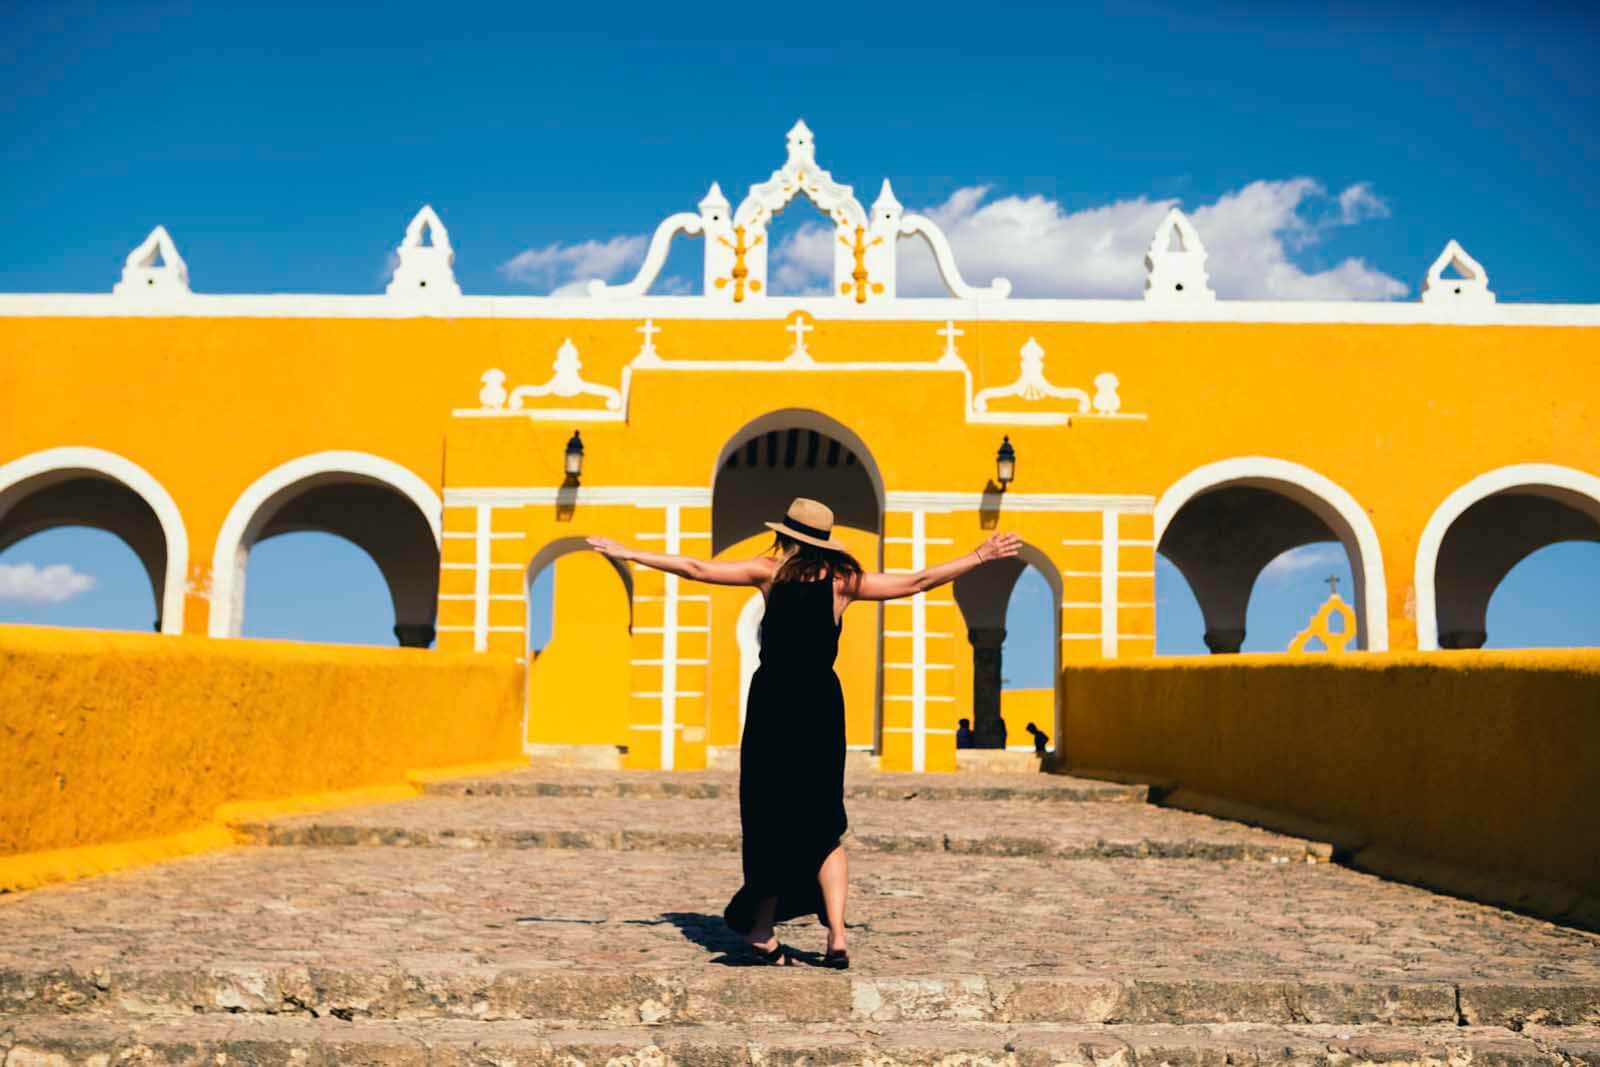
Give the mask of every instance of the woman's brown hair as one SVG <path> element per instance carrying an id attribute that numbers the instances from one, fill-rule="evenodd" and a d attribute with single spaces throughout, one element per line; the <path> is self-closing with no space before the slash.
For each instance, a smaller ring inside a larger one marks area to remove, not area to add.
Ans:
<path id="1" fill-rule="evenodd" d="M 774 582 L 828 580 L 840 574 L 849 582 L 857 581 L 863 572 L 861 564 L 849 552 L 824 548 L 793 538 L 779 531 L 769 552 L 783 559 L 773 579 Z"/>

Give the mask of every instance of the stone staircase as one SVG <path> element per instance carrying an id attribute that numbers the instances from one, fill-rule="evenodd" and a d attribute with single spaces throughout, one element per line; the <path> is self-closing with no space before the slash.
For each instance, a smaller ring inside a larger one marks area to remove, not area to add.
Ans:
<path id="1" fill-rule="evenodd" d="M 725 772 L 668 775 L 543 768 L 497 778 L 437 783 L 419 800 L 239 825 L 251 846 L 0 899 L 0 1063 L 7 1067 L 154 1064 L 394 1065 L 1059 1064 L 1600 1064 L 1600 937 L 1381 880 L 1330 863 L 1328 846 L 1149 804 L 1143 788 L 1044 775 L 850 776 L 852 970 L 751 967 L 718 916 L 739 878 L 736 778 Z M 780 934 L 814 961 L 824 944 L 820 927 L 794 922 Z"/>

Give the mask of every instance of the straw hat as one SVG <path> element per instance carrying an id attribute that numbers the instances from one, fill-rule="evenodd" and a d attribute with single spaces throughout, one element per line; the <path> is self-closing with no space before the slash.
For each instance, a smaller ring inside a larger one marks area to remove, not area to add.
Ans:
<path id="1" fill-rule="evenodd" d="M 781 523 L 765 522 L 767 527 L 800 541 L 823 548 L 838 551 L 848 551 L 845 545 L 830 538 L 834 517 L 832 511 L 820 502 L 806 498 L 795 498 L 788 509 L 785 520 Z"/>

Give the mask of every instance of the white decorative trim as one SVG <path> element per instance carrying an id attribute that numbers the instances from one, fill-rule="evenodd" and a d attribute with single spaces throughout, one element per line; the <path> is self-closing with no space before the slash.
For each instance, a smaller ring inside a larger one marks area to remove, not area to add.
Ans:
<path id="1" fill-rule="evenodd" d="M 926 593 L 917 593 L 910 598 L 913 606 L 911 616 L 912 646 L 912 691 L 911 696 L 912 770 L 918 774 L 926 770 L 927 720 L 927 614 Z M 911 513 L 912 526 L 911 567 L 914 572 L 926 568 L 926 511 L 916 510 Z"/>
<path id="2" fill-rule="evenodd" d="M 644 508 L 665 507 L 674 503 L 689 506 L 710 506 L 711 490 L 705 487 L 685 486 L 611 486 L 593 487 L 581 485 L 571 489 L 548 486 L 514 487 L 473 487 L 445 488 L 444 496 L 445 507 L 475 507 L 481 504 L 493 507 L 545 506 L 560 503 L 585 504 L 589 506 L 632 506 Z"/>
<path id="3" fill-rule="evenodd" d="M 1135 513 L 1150 513 L 1155 509 L 1155 498 L 1147 495 L 1116 494 L 1019 493 L 1010 491 L 994 495 L 975 492 L 911 491 L 895 491 L 886 493 L 886 507 L 893 510 L 972 511 L 997 504 L 1001 510 L 1024 512 L 1095 511 L 1110 509 Z"/>
<path id="4" fill-rule="evenodd" d="M 461 291 L 453 272 L 454 255 L 447 230 L 430 205 L 424 205 L 409 224 L 401 244 L 396 249 L 398 264 L 386 289 L 387 296 L 404 298 L 411 301 L 435 301 L 446 298 L 460 298 Z M 430 237 L 431 244 L 423 244 L 424 233 Z"/>
<path id="5" fill-rule="evenodd" d="M 1118 623 L 1119 513 L 1111 508 L 1102 512 L 1101 564 L 1100 568 L 1102 656 L 1106 658 L 1116 658 L 1118 654 Z"/>
<path id="6" fill-rule="evenodd" d="M 669 771 L 675 767 L 676 717 L 678 692 L 677 663 L 679 625 L 677 601 L 681 579 L 677 574 L 664 574 L 664 594 L 662 647 L 661 734 L 659 767 Z M 678 554 L 682 549 L 679 535 L 681 527 L 681 505 L 673 504 L 665 508 L 666 537 L 664 551 L 668 554 Z M 685 697 L 701 695 L 697 693 L 683 693 Z"/>
<path id="7" fill-rule="evenodd" d="M 487 650 L 489 626 L 489 605 L 492 509 L 481 504 L 476 510 L 476 522 L 474 556 L 474 620 L 473 625 L 474 651 L 483 652 Z"/>
<path id="8" fill-rule="evenodd" d="M 1414 564 L 1415 607 L 1418 648 L 1424 651 L 1438 650 L 1438 623 L 1436 577 L 1438 554 L 1450 526 L 1472 505 L 1492 495 L 1515 489 L 1546 495 L 1571 494 L 1593 501 L 1595 506 L 1591 513 L 1600 522 L 1600 476 L 1556 464 L 1530 463 L 1505 466 L 1478 476 L 1450 493 L 1432 513 L 1419 538 Z"/>
<path id="9" fill-rule="evenodd" d="M 600 279 L 587 281 L 586 290 L 590 298 L 611 300 L 644 297 L 657 278 L 666 261 L 673 237 L 678 233 L 700 235 L 704 228 L 701 215 L 689 212 L 680 212 L 672 215 L 659 224 L 650 241 L 643 263 L 634 279 L 626 284 L 612 285 Z M 720 193 L 714 184 L 711 192 Z"/>
<path id="10" fill-rule="evenodd" d="M 1017 379 L 1009 385 L 983 389 L 972 399 L 973 410 L 985 412 L 990 399 L 1017 396 L 1031 402 L 1047 397 L 1076 400 L 1079 413 L 1088 412 L 1090 405 L 1089 395 L 1081 389 L 1054 386 L 1045 379 L 1043 367 L 1044 350 L 1032 336 L 1020 348 L 1020 365 Z"/>
<path id="11" fill-rule="evenodd" d="M 988 287 L 974 287 L 963 280 L 955 261 L 954 254 L 944 233 L 932 220 L 917 214 L 903 216 L 898 230 L 901 236 L 920 236 L 926 241 L 932 253 L 940 276 L 950 296 L 959 300 L 986 300 L 1004 301 L 1008 299 L 1013 286 L 1007 278 L 995 277 Z"/>
<path id="12" fill-rule="evenodd" d="M 1452 306 L 1485 307 L 1495 304 L 1495 295 L 1488 287 L 1487 273 L 1480 263 L 1472 257 L 1452 238 L 1428 270 L 1421 287 L 1420 302 L 1424 304 Z M 1444 271 L 1453 265 L 1462 278 L 1448 279 L 1443 277 Z"/>
<path id="13" fill-rule="evenodd" d="M 1198 233 L 1183 212 L 1173 206 L 1158 226 L 1145 256 L 1146 277 L 1144 300 L 1173 304 L 1215 301 L 1216 297 L 1209 285 L 1205 264 L 1207 255 Z"/>
<path id="14" fill-rule="evenodd" d="M 120 281 L 113 287 L 112 295 L 127 300 L 148 301 L 187 296 L 190 291 L 186 264 L 179 254 L 173 241 L 163 225 L 158 225 L 126 258 Z M 155 264 L 158 258 L 163 262 L 159 265 Z"/>
<path id="15" fill-rule="evenodd" d="M 107 293 L 0 293 L 0 318 L 131 317 L 180 318 L 397 319 L 418 318 L 610 321 L 625 319 L 783 321 L 799 309 L 814 313 L 820 321 L 946 322 L 1315 324 L 1585 327 L 1600 326 L 1600 304 L 1499 303 L 1456 307 L 1435 303 L 1366 301 L 1220 301 L 1177 306 L 1155 301 L 1099 299 L 1033 299 L 877 298 L 861 304 L 846 300 L 783 296 L 735 304 L 693 295 L 665 295 L 601 301 L 579 296 L 464 296 L 422 303 L 395 300 L 384 294 L 184 294 L 170 301 L 135 301 Z"/>
<path id="16" fill-rule="evenodd" d="M 159 522 L 165 542 L 166 561 L 160 598 L 161 632 L 168 635 L 183 633 L 185 593 L 187 589 L 189 546 L 185 524 L 176 503 L 161 483 L 137 464 L 117 454 L 97 448 L 81 446 L 66 446 L 35 452 L 0 465 L 0 518 L 25 495 L 19 488 L 29 491 L 68 479 L 81 472 L 91 472 L 121 484 L 138 495 L 149 506 Z"/>
<path id="17" fill-rule="evenodd" d="M 237 637 L 241 631 L 244 603 L 245 577 L 249 553 L 261 531 L 277 509 L 273 504 L 286 501 L 292 490 L 304 490 L 323 483 L 346 480 L 345 476 L 354 476 L 355 480 L 382 484 L 405 495 L 418 507 L 428 524 L 437 546 L 441 543 L 441 501 L 434 488 L 408 468 L 374 455 L 353 451 L 326 451 L 293 459 L 267 472 L 246 488 L 231 507 L 219 531 L 213 555 L 208 633 L 214 637 Z"/>
<path id="18" fill-rule="evenodd" d="M 1386 651 L 1389 644 L 1386 582 L 1381 547 L 1371 519 L 1351 494 L 1329 479 L 1303 465 L 1272 457 L 1250 456 L 1224 460 L 1202 466 L 1179 478 L 1160 498 L 1154 508 L 1154 539 L 1158 547 L 1169 523 L 1184 504 L 1204 491 L 1230 485 L 1254 486 L 1276 490 L 1315 513 L 1344 544 L 1355 579 L 1360 610 L 1362 647 L 1371 651 Z"/>
<path id="19" fill-rule="evenodd" d="M 612 387 L 584 381 L 581 374 L 582 364 L 576 347 L 570 338 L 566 338 L 560 346 L 553 362 L 551 379 L 540 385 L 524 385 L 506 390 L 506 374 L 497 368 L 485 369 L 479 380 L 484 384 L 479 392 L 480 409 L 456 410 L 456 415 L 483 415 L 522 414 L 525 400 L 551 396 L 567 399 L 582 395 L 592 395 L 604 398 L 606 411 L 621 417 L 623 406 L 623 393 Z M 566 420 L 574 416 L 593 415 L 593 409 L 542 409 L 537 413 L 542 417 Z"/>

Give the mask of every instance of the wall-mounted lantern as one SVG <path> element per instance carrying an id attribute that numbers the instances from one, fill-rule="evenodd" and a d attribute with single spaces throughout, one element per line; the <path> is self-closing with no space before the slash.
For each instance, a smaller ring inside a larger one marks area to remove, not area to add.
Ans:
<path id="1" fill-rule="evenodd" d="M 1013 481 L 1015 474 L 1016 453 L 1007 436 L 1003 437 L 1002 443 L 996 454 L 996 479 L 1002 491 Z"/>
<path id="2" fill-rule="evenodd" d="M 570 481 L 576 483 L 579 479 L 582 469 L 584 449 L 579 432 L 575 430 L 565 447 L 564 456 L 564 472 Z"/>

